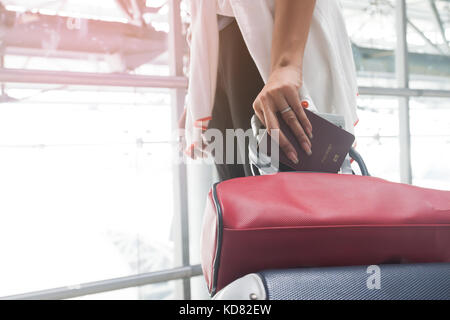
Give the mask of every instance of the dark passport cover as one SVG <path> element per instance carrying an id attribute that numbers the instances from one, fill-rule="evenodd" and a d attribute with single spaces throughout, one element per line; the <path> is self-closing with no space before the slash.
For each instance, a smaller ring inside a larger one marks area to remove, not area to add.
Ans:
<path id="1" fill-rule="evenodd" d="M 300 162 L 296 164 L 289 160 L 282 150 L 279 151 L 279 162 L 297 171 L 307 171 L 336 173 L 338 172 L 355 139 L 354 135 L 335 125 L 327 120 L 304 108 L 304 110 L 313 128 L 313 138 L 310 139 L 312 146 L 312 155 L 308 156 L 296 139 L 290 128 L 283 119 L 280 113 L 276 113 L 280 125 L 280 129 L 295 148 Z M 270 150 L 270 142 L 267 149 Z"/>

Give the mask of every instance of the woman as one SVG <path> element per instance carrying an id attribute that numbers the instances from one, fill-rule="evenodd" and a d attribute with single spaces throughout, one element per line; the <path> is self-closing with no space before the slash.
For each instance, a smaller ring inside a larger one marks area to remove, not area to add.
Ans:
<path id="1" fill-rule="evenodd" d="M 311 107 L 321 112 L 342 114 L 345 118 L 348 131 L 353 132 L 353 125 L 357 123 L 356 108 L 357 85 L 351 48 L 339 4 L 335 0 L 191 0 L 192 31 L 190 72 L 186 114 L 186 139 L 191 157 L 203 149 L 202 132 L 209 128 L 216 128 L 225 134 L 226 129 L 250 129 L 250 117 L 255 113 L 269 131 L 280 128 L 275 113 L 280 112 L 306 152 L 310 155 L 313 130 L 304 112 L 300 92 L 307 92 L 313 103 Z M 234 164 L 221 164 L 216 155 L 216 165 L 221 180 L 250 175 L 248 156 L 237 152 Z M 294 162 L 301 161 L 293 147 L 280 132 L 279 142 L 281 149 Z"/>

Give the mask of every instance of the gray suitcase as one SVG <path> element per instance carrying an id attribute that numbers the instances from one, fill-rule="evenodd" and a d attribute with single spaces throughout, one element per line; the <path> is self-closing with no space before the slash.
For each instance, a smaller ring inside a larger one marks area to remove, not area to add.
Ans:
<path id="1" fill-rule="evenodd" d="M 360 266 L 269 270 L 247 275 L 233 282 L 216 294 L 213 299 L 220 300 L 450 300 L 450 263 L 431 263 L 427 264 L 406 264 L 370 266 Z"/>

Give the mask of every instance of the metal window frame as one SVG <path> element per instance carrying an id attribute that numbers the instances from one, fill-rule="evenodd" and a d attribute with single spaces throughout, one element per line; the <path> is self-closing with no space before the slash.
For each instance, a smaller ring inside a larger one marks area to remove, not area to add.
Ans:
<path id="1" fill-rule="evenodd" d="M 171 76 L 144 76 L 124 74 L 103 74 L 68 72 L 7 69 L 0 65 L 0 83 L 8 82 L 100 86 L 142 87 L 151 88 L 166 88 L 173 89 L 173 125 L 176 126 L 177 120 L 184 107 L 184 96 L 188 81 L 183 75 L 182 70 L 183 44 L 181 34 L 180 0 L 169 0 L 170 29 L 169 38 L 170 64 Z M 1 299 L 64 299 L 73 298 L 98 293 L 179 279 L 183 279 L 183 298 L 190 299 L 190 278 L 202 274 L 200 265 L 189 265 L 189 239 L 186 170 L 185 166 L 177 166 L 175 170 L 175 180 L 174 189 L 177 206 L 175 213 L 179 221 L 180 235 L 180 259 L 182 266 L 178 268 L 81 284 L 73 286 L 45 290 L 3 297 Z M 359 87 L 360 95 L 389 96 L 398 97 L 399 101 L 400 147 L 400 159 L 401 181 L 407 183 L 412 183 L 411 166 L 409 114 L 409 97 L 450 98 L 450 90 L 409 89 L 408 54 L 406 36 L 406 29 L 408 23 L 405 0 L 396 0 L 396 17 L 397 35 L 396 64 L 397 88 L 371 87 Z"/>
<path id="2" fill-rule="evenodd" d="M 395 52 L 396 53 L 395 64 L 397 83 L 398 87 L 404 89 L 409 89 L 409 69 L 408 56 L 407 29 L 408 21 L 406 11 L 406 0 L 397 0 L 395 9 L 396 13 L 396 26 L 397 44 Z M 400 170 L 400 182 L 411 184 L 412 182 L 411 155 L 410 126 L 409 103 L 409 96 L 398 97 L 399 109 L 399 142 Z"/>
<path id="3" fill-rule="evenodd" d="M 157 272 L 145 273 L 124 277 L 92 282 L 57 288 L 1 297 L 0 300 L 46 300 L 69 299 L 94 294 L 140 286 L 180 279 L 189 279 L 192 277 L 202 275 L 201 265 L 191 265 Z"/>
<path id="4" fill-rule="evenodd" d="M 189 266 L 190 262 L 189 227 L 189 220 L 187 190 L 187 169 L 185 161 L 173 166 L 173 175 L 174 179 L 173 183 L 174 189 L 175 226 L 179 231 L 176 241 L 178 245 L 175 245 L 175 261 L 180 261 L 182 266 Z M 178 77 L 183 77 L 183 64 L 184 42 L 182 35 L 181 6 L 181 0 L 169 0 L 169 23 L 170 27 L 169 36 L 169 60 L 171 76 Z M 177 88 L 172 91 L 172 127 L 173 131 L 178 129 L 178 121 L 184 110 L 185 88 Z M 190 300 L 191 296 L 191 287 L 190 278 L 183 278 L 181 289 L 183 299 Z"/>
<path id="5" fill-rule="evenodd" d="M 179 89 L 185 89 L 188 83 L 187 78 L 180 76 L 159 76 L 120 74 L 102 74 L 94 73 L 74 72 L 20 69 L 0 68 L 0 82 L 5 83 L 22 83 L 45 84 L 70 85 L 79 86 L 101 86 L 124 87 L 158 88 Z"/>

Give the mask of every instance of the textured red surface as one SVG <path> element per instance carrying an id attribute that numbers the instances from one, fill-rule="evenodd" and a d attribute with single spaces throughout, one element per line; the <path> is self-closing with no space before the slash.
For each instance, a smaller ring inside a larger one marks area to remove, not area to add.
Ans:
<path id="1" fill-rule="evenodd" d="M 222 241 L 217 242 L 217 213 L 213 198 L 210 193 L 205 216 L 202 240 L 202 266 L 210 291 L 213 286 L 214 271 L 217 272 L 217 291 L 232 281 L 246 274 L 266 269 L 312 266 L 364 265 L 397 262 L 450 262 L 450 191 L 442 191 L 395 183 L 372 177 L 318 173 L 292 173 L 265 176 L 240 178 L 219 183 L 216 188 L 217 201 L 221 208 L 223 218 Z M 220 259 L 219 268 L 213 271 L 215 259 Z M 215 257 L 216 245 L 220 245 L 220 257 Z"/>

